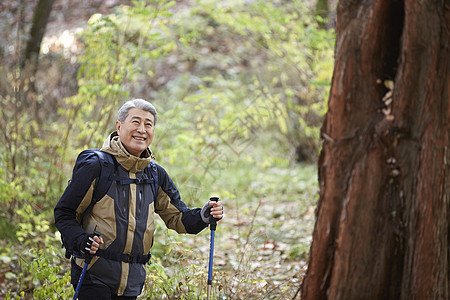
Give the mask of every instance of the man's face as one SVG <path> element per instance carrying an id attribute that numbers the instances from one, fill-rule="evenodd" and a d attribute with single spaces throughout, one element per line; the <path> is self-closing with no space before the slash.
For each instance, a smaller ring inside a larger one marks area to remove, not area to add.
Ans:
<path id="1" fill-rule="evenodd" d="M 139 157 L 144 150 L 150 145 L 153 139 L 154 133 L 154 117 L 151 113 L 138 108 L 131 108 L 128 112 L 128 116 L 124 122 L 117 121 L 116 124 L 117 132 L 120 137 L 121 141 L 130 154 L 134 155 Z"/>

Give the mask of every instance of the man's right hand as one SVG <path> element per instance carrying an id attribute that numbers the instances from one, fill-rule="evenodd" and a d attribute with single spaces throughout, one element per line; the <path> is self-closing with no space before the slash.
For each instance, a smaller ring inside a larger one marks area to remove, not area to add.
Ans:
<path id="1" fill-rule="evenodd" d="M 96 253 L 99 248 L 100 244 L 104 244 L 102 237 L 98 234 L 93 233 L 85 236 L 80 246 L 80 250 L 84 255 L 88 254 L 93 255 Z"/>

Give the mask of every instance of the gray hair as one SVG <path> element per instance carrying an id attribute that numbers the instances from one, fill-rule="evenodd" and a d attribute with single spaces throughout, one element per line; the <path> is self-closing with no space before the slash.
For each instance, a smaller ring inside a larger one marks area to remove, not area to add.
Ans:
<path id="1" fill-rule="evenodd" d="M 149 102 L 143 99 L 132 99 L 123 104 L 121 108 L 119 109 L 118 114 L 118 121 L 123 122 L 125 121 L 131 108 L 138 108 L 151 113 L 154 117 L 154 122 L 156 125 L 157 117 L 157 112 L 154 106 Z"/>

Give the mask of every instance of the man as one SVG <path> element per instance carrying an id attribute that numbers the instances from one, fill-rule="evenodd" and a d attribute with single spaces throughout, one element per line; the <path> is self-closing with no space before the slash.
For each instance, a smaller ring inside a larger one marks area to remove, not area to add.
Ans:
<path id="1" fill-rule="evenodd" d="M 71 261 L 71 281 L 75 290 L 87 255 L 93 255 L 80 289 L 78 299 L 136 299 L 141 292 L 146 277 L 145 264 L 150 258 L 149 252 L 153 243 L 154 223 L 154 213 L 159 214 L 168 228 L 175 230 L 179 233 L 187 233 L 196 234 L 208 226 L 210 216 L 220 220 L 223 216 L 222 202 L 209 201 L 202 208 L 190 209 L 181 201 L 178 190 L 164 169 L 159 165 L 152 163 L 153 168 L 147 168 L 152 161 L 152 153 L 149 147 L 153 139 L 157 113 L 153 105 L 142 99 L 135 99 L 127 102 L 119 109 L 116 130 L 108 137 L 100 150 L 114 157 L 115 166 L 114 177 L 106 194 L 88 210 L 94 191 L 95 184 L 99 177 L 102 169 L 98 155 L 90 155 L 74 169 L 72 180 L 66 189 L 54 210 L 56 226 L 61 233 L 67 252 L 74 255 Z"/>

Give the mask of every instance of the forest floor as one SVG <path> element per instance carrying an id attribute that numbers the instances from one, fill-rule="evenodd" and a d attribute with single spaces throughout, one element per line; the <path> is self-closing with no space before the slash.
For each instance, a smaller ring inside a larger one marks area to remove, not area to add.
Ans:
<path id="1" fill-rule="evenodd" d="M 218 225 L 215 237 L 214 262 L 214 282 L 216 295 L 222 295 L 222 299 L 300 299 L 298 292 L 306 270 L 312 230 L 314 223 L 314 206 L 300 207 L 301 199 L 291 201 L 260 199 L 259 201 L 244 203 L 225 203 L 225 218 Z M 210 230 L 205 230 L 197 236 L 181 236 L 168 230 L 154 241 L 153 260 L 165 267 L 165 273 L 170 277 L 176 277 L 178 284 L 197 284 L 205 287 L 208 269 Z M 170 253 L 158 253 L 158 243 L 169 244 Z M 191 270 L 183 272 L 179 270 L 192 268 L 195 264 L 197 273 Z M 199 282 L 194 282 L 187 277 L 194 277 Z M 159 228 L 164 228 L 161 221 Z"/>

